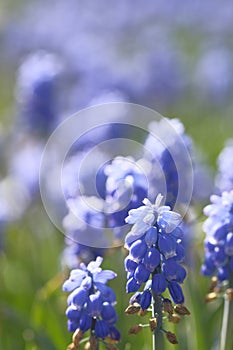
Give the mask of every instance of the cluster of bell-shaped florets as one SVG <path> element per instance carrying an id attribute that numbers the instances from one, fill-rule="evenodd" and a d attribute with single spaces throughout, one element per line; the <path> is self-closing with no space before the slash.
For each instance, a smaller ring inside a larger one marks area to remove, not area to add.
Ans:
<path id="1" fill-rule="evenodd" d="M 116 303 L 116 297 L 114 292 L 110 287 L 106 285 L 106 282 L 116 277 L 116 273 L 110 270 L 102 270 L 100 266 L 103 260 L 101 257 L 97 257 L 95 261 L 90 262 L 87 266 L 85 264 L 81 263 L 79 268 L 72 270 L 69 279 L 63 283 L 63 290 L 67 292 L 72 292 L 67 298 L 68 306 L 66 311 L 66 315 L 68 318 L 68 330 L 75 333 L 73 341 L 77 347 L 77 343 L 82 339 L 83 335 L 86 331 L 90 330 L 90 337 L 89 342 L 102 340 L 107 343 L 119 342 L 120 338 L 120 334 L 115 325 L 117 319 L 117 315 L 114 306 Z"/>
<path id="2" fill-rule="evenodd" d="M 129 255 L 125 260 L 125 268 L 128 273 L 128 280 L 126 288 L 127 292 L 137 292 L 133 297 L 140 304 L 142 309 L 145 310 L 150 306 L 153 294 L 160 295 L 168 288 L 169 292 L 174 303 L 181 304 L 184 302 L 184 296 L 180 285 L 184 280 L 186 276 L 186 271 L 180 263 L 184 261 L 184 249 L 182 243 L 182 231 L 179 225 L 181 221 L 181 216 L 177 213 L 170 210 L 170 207 L 161 205 L 162 196 L 159 194 L 154 205 L 147 199 L 143 199 L 144 206 L 129 211 L 129 215 L 126 219 L 126 222 L 133 225 L 132 229 L 126 237 L 125 246 L 129 251 Z M 138 292 L 141 286 L 145 283 L 143 292 Z"/>
<path id="3" fill-rule="evenodd" d="M 233 159 L 232 155 L 233 153 L 233 139 L 228 139 L 225 145 L 225 146 L 220 154 L 218 158 L 218 172 L 216 178 L 216 183 L 217 187 L 220 191 L 220 192 L 233 190 Z"/>
<path id="4" fill-rule="evenodd" d="M 131 157 L 119 157 L 121 156 L 115 158 L 112 162 L 105 167 L 104 172 L 107 177 L 106 184 L 106 206 L 108 210 L 108 216 L 109 226 L 115 231 L 125 225 L 125 219 L 129 210 L 138 207 L 143 199 L 148 195 L 148 182 L 145 174 L 139 164 Z"/>
<path id="5" fill-rule="evenodd" d="M 202 266 L 202 273 L 207 276 L 216 276 L 219 282 L 230 280 L 230 275 L 233 271 L 233 191 L 228 192 L 223 192 L 221 196 L 215 195 L 210 196 L 211 204 L 204 208 L 204 214 L 208 217 L 204 223 L 203 229 L 206 234 L 206 237 L 204 242 L 205 252 L 205 260 Z"/>

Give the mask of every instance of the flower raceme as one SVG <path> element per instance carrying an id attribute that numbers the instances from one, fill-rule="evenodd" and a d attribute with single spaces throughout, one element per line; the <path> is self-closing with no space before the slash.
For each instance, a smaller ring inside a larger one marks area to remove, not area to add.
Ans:
<path id="1" fill-rule="evenodd" d="M 64 282 L 63 286 L 63 290 L 67 292 L 71 292 L 67 299 L 68 307 L 66 311 L 66 314 L 68 318 L 68 330 L 71 332 L 75 332 L 76 338 L 72 341 L 77 343 L 77 337 L 81 339 L 84 333 L 89 330 L 91 331 L 90 340 L 94 337 L 97 341 L 102 340 L 106 342 L 118 342 L 120 339 L 120 334 L 115 325 L 117 319 L 117 315 L 114 306 L 116 303 L 116 297 L 114 291 L 106 285 L 107 281 L 116 277 L 116 274 L 110 270 L 102 270 L 100 266 L 103 260 L 101 257 L 97 257 L 95 261 L 91 261 L 87 266 L 83 263 L 81 263 L 79 268 L 71 271 L 69 279 Z"/>
<path id="2" fill-rule="evenodd" d="M 174 303 L 181 304 L 184 302 L 184 296 L 180 285 L 184 280 L 186 276 L 186 271 L 180 264 L 184 259 L 184 249 L 182 243 L 182 231 L 179 225 L 181 218 L 179 214 L 170 210 L 170 207 L 161 205 L 162 196 L 159 194 L 154 205 L 147 199 L 143 200 L 144 206 L 129 211 L 129 215 L 126 219 L 126 222 L 133 225 L 132 229 L 126 237 L 125 242 L 125 246 L 129 251 L 129 255 L 125 260 L 125 268 L 128 273 L 128 280 L 126 288 L 127 292 L 137 292 L 130 300 L 138 302 L 144 311 L 150 306 L 153 293 L 160 295 L 168 288 L 169 292 Z M 143 283 L 146 283 L 143 292 L 138 292 Z"/>
<path id="3" fill-rule="evenodd" d="M 205 252 L 205 260 L 202 266 L 202 273 L 207 276 L 215 275 L 220 282 L 228 280 L 233 271 L 233 191 L 228 192 L 223 192 L 221 196 L 212 195 L 210 199 L 212 203 L 204 208 L 204 214 L 208 217 L 204 223 L 203 229 L 206 234 L 206 237 L 204 242 Z"/>

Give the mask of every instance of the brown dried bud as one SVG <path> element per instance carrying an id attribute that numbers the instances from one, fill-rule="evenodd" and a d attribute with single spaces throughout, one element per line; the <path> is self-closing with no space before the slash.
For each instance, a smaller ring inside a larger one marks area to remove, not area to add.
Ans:
<path id="1" fill-rule="evenodd" d="M 106 338 L 104 339 L 106 343 L 111 344 L 115 344 L 120 342 L 120 340 L 116 340 L 111 338 L 112 337 L 106 336 L 108 337 L 104 337 Z"/>
<path id="2" fill-rule="evenodd" d="M 162 304 L 163 310 L 163 311 L 169 313 L 167 314 L 172 315 L 173 311 L 173 307 L 171 301 L 169 299 L 165 299 Z"/>
<path id="3" fill-rule="evenodd" d="M 79 346 L 80 341 L 83 337 L 83 333 L 80 329 L 76 329 L 76 330 L 73 335 L 72 340 L 74 345 L 77 347 Z"/>
<path id="4" fill-rule="evenodd" d="M 217 298 L 217 294 L 214 292 L 210 292 L 212 293 L 208 293 L 205 298 L 205 302 L 210 302 L 216 299 Z"/>
<path id="5" fill-rule="evenodd" d="M 176 324 L 180 322 L 181 318 L 178 314 L 173 314 L 168 316 L 170 317 L 168 318 L 169 322 Z"/>
<path id="6" fill-rule="evenodd" d="M 87 342 L 86 343 L 84 347 L 84 350 L 90 350 L 91 349 L 90 345 L 91 346 L 89 341 Z"/>
<path id="7" fill-rule="evenodd" d="M 169 332 L 166 332 L 166 336 L 168 340 L 171 344 L 178 344 L 178 341 L 175 334 L 171 332 L 167 331 Z"/>
<path id="8" fill-rule="evenodd" d="M 94 336 L 92 334 L 89 340 L 90 344 L 90 350 L 97 350 L 98 348 L 98 339 Z"/>
<path id="9" fill-rule="evenodd" d="M 228 300 L 231 301 L 233 301 L 233 288 L 228 288 L 226 291 L 226 295 Z"/>
<path id="10" fill-rule="evenodd" d="M 143 310 L 141 307 L 138 313 L 139 316 L 143 316 L 147 315 L 148 311 L 147 310 Z"/>
<path id="11" fill-rule="evenodd" d="M 215 287 L 213 291 L 214 293 L 219 294 L 222 292 L 222 286 L 219 285 Z"/>
<path id="12" fill-rule="evenodd" d="M 116 347 L 112 344 L 106 344 L 105 346 L 107 350 L 118 350 L 117 347 Z"/>
<path id="13" fill-rule="evenodd" d="M 139 312 L 141 308 L 140 304 L 136 303 L 133 303 L 135 304 L 130 305 L 126 308 L 125 313 L 129 315 L 132 314 L 138 313 Z"/>
<path id="14" fill-rule="evenodd" d="M 152 317 L 149 321 L 149 323 L 151 331 L 154 331 L 157 327 L 157 320 L 155 316 L 153 319 Z"/>
<path id="15" fill-rule="evenodd" d="M 142 329 L 143 328 L 142 325 L 138 324 L 140 325 L 137 325 L 133 326 L 129 329 L 128 334 L 138 334 Z"/>
<path id="16" fill-rule="evenodd" d="M 67 350 L 77 350 L 78 348 L 72 343 L 68 345 Z"/>
<path id="17" fill-rule="evenodd" d="M 182 316 L 186 315 L 190 315 L 190 311 L 182 304 L 179 304 L 175 305 L 174 309 L 176 312 L 178 314 Z"/>
<path id="18" fill-rule="evenodd" d="M 212 277 L 210 286 L 209 287 L 209 292 L 213 292 L 216 287 L 217 287 L 218 281 L 217 277 L 215 276 L 213 277 Z"/>

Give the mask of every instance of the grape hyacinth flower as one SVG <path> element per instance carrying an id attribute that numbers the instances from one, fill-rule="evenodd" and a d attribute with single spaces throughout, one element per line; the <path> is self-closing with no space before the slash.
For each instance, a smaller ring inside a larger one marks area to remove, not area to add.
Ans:
<path id="1" fill-rule="evenodd" d="M 16 97 L 21 110 L 20 120 L 23 125 L 29 132 L 32 131 L 41 135 L 47 135 L 53 128 L 55 126 L 57 101 L 55 97 L 56 85 L 57 79 L 62 69 L 62 65 L 58 57 L 53 54 L 41 50 L 28 56 L 19 68 L 16 90 Z"/>
<path id="2" fill-rule="evenodd" d="M 95 197 L 78 196 L 75 198 L 69 198 L 67 201 L 68 212 L 63 221 L 63 226 L 65 230 L 65 248 L 62 257 L 62 263 L 72 269 L 77 267 L 82 262 L 87 264 L 98 256 L 103 256 L 105 251 L 111 244 L 106 235 L 104 227 L 105 223 L 105 216 L 103 212 L 103 205 L 104 201 L 102 199 Z"/>
<path id="3" fill-rule="evenodd" d="M 216 276 L 220 284 L 224 281 L 229 281 L 230 277 L 233 273 L 233 191 L 228 192 L 223 192 L 221 196 L 213 195 L 210 197 L 211 203 L 204 208 L 204 214 L 208 217 L 203 225 L 203 229 L 206 234 L 206 237 L 204 242 L 205 252 L 205 260 L 202 266 L 202 273 L 207 276 Z"/>
<path id="4" fill-rule="evenodd" d="M 233 139 L 231 139 L 227 141 L 225 146 L 218 158 L 218 173 L 216 179 L 216 183 L 217 187 L 221 192 L 225 191 L 229 191 L 233 190 L 233 156 L 232 158 L 233 150 Z"/>
<path id="5" fill-rule="evenodd" d="M 206 296 L 206 302 L 209 302 L 217 298 L 224 297 L 224 305 L 220 343 L 220 350 L 231 350 L 233 346 L 232 321 L 233 323 L 233 252 L 233 191 L 228 192 L 226 191 L 219 196 L 213 194 L 210 198 L 211 204 L 204 208 L 204 214 L 208 217 L 203 225 L 203 229 L 206 234 L 206 237 L 204 242 L 205 252 L 205 260 L 201 269 L 202 273 L 206 276 L 213 276 L 209 292 Z"/>
<path id="6" fill-rule="evenodd" d="M 90 330 L 90 336 L 88 342 L 92 349 L 98 349 L 98 344 L 101 340 L 106 344 L 110 343 L 112 344 L 120 342 L 120 334 L 115 325 L 117 319 L 117 315 L 114 306 L 116 303 L 116 297 L 114 291 L 106 285 L 107 281 L 115 278 L 117 274 L 110 270 L 102 270 L 100 266 L 103 260 L 101 257 L 97 257 L 95 261 L 91 261 L 87 266 L 83 263 L 80 264 L 79 268 L 71 271 L 69 279 L 64 282 L 63 289 L 66 292 L 71 292 L 67 299 L 68 307 L 66 311 L 66 315 L 68 318 L 68 332 L 74 332 L 73 338 L 73 342 L 67 349 L 77 349 L 80 341 L 88 330 Z"/>
<path id="7" fill-rule="evenodd" d="M 186 276 L 186 271 L 181 264 L 183 262 L 185 253 L 182 243 L 181 217 L 178 213 L 171 211 L 170 207 L 161 205 L 162 196 L 158 195 L 154 205 L 147 199 L 143 200 L 144 205 L 136 209 L 130 210 L 126 222 L 134 225 L 125 240 L 125 246 L 129 251 L 129 255 L 125 260 L 125 268 L 128 274 L 127 277 L 128 281 L 126 287 L 127 293 L 136 292 L 130 301 L 130 305 L 126 312 L 131 314 L 131 310 L 138 306 L 142 313 L 149 308 L 153 298 L 153 316 L 156 321 L 156 327 L 153 329 L 155 336 L 160 336 L 162 330 L 167 334 L 163 328 L 162 321 L 162 308 L 169 304 L 170 305 L 169 314 L 171 318 L 173 311 L 171 300 L 163 298 L 163 293 L 168 289 L 173 302 L 183 308 L 184 298 L 183 292 L 181 286 Z M 138 291 L 143 287 L 143 291 Z"/>
<path id="8" fill-rule="evenodd" d="M 186 135 L 184 126 L 178 118 L 171 119 L 163 118 L 162 120 L 152 122 L 149 126 L 149 134 L 145 142 L 145 151 L 144 158 L 149 164 L 149 170 L 148 177 L 150 184 L 150 198 L 154 198 L 160 193 L 164 193 L 165 203 L 173 209 L 176 203 L 181 204 L 189 204 L 190 200 L 193 202 L 201 202 L 210 196 L 212 189 L 212 183 L 210 174 L 208 168 L 204 165 L 202 160 L 197 156 L 197 152 L 190 136 Z M 193 177 L 193 191 L 187 191 L 187 188 L 190 188 L 190 181 Z"/>
<path id="9" fill-rule="evenodd" d="M 145 196 L 147 196 L 147 190 L 148 186 L 147 179 L 140 166 L 136 163 L 132 157 L 116 157 L 110 164 L 106 165 L 104 171 L 107 177 L 106 182 L 106 206 L 109 225 L 117 235 L 118 230 L 121 234 L 121 227 L 125 225 L 125 218 L 129 210 L 138 207 Z"/>

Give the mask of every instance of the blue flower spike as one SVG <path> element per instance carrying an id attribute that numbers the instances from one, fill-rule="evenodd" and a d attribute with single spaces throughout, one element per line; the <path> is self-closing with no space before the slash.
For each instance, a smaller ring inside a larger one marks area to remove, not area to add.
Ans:
<path id="1" fill-rule="evenodd" d="M 183 310 L 177 317 L 190 314 L 187 308 L 183 305 L 184 301 L 184 296 L 181 285 L 186 277 L 186 270 L 181 264 L 184 259 L 185 252 L 182 241 L 183 232 L 181 228 L 182 220 L 179 214 L 171 210 L 169 206 L 162 205 L 163 197 L 160 193 L 156 199 L 155 204 L 152 204 L 147 198 L 143 200 L 143 205 L 136 209 L 130 210 L 128 215 L 125 220 L 129 224 L 133 225 L 125 240 L 125 248 L 129 251 L 129 255 L 125 258 L 125 269 L 128 273 L 126 289 L 127 293 L 135 292 L 130 300 L 130 304 L 125 311 L 127 315 L 137 313 L 143 317 L 147 311 L 152 309 L 152 318 L 149 325 L 154 334 L 163 333 L 167 334 L 163 327 L 163 312 L 167 312 L 169 321 L 174 322 L 173 310 L 176 308 Z M 169 292 L 171 300 L 162 296 L 165 291 Z M 231 248 L 232 238 L 229 236 L 228 241 L 229 251 Z M 176 304 L 173 309 L 172 302 Z M 139 290 L 143 287 L 143 291 Z"/>
<path id="2" fill-rule="evenodd" d="M 103 341 L 107 344 L 112 344 L 120 342 L 120 332 L 115 328 L 115 324 L 117 321 L 117 315 L 114 306 L 116 303 L 116 297 L 114 291 L 105 284 L 110 280 L 113 279 L 117 276 L 116 273 L 110 270 L 103 270 L 100 266 L 103 260 L 103 257 L 97 257 L 95 261 L 91 261 L 87 266 L 83 263 L 80 264 L 78 268 L 71 271 L 70 276 L 63 284 L 63 290 L 66 292 L 71 292 L 67 299 L 68 307 L 66 311 L 66 315 L 68 319 L 67 323 L 69 332 L 74 332 L 73 337 L 73 342 L 69 345 L 68 349 L 75 349 L 79 348 L 79 344 L 83 337 L 84 333 L 90 330 L 90 336 L 87 344 L 92 344 L 93 348 L 98 348 L 99 341 Z"/>
<path id="3" fill-rule="evenodd" d="M 206 235 L 204 242 L 204 251 L 205 253 L 204 262 L 201 268 L 201 271 L 204 276 L 212 277 L 212 282 L 209 289 L 210 291 L 205 298 L 207 302 L 215 299 L 219 296 L 223 296 L 226 288 L 226 294 L 233 288 L 233 212 L 233 190 L 229 192 L 225 191 L 220 195 L 212 195 L 210 198 L 211 203 L 204 208 L 204 213 L 207 217 L 203 225 L 203 230 Z"/>

